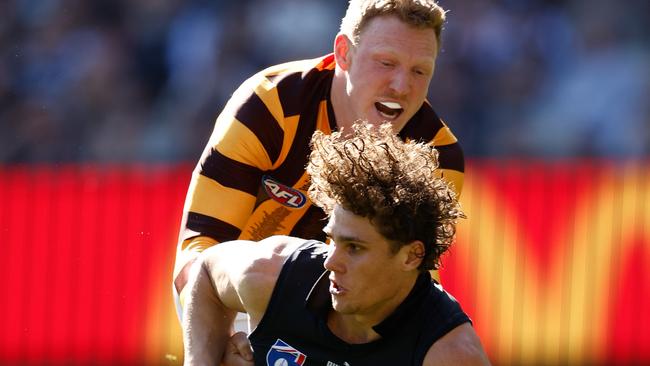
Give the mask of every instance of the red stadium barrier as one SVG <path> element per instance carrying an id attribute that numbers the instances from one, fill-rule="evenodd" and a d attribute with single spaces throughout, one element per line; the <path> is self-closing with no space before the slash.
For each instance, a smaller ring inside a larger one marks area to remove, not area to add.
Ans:
<path id="1" fill-rule="evenodd" d="M 6 260 L 0 271 L 6 289 L 0 307 L 5 319 L 0 329 L 0 364 L 41 364 L 45 363 L 80 364 L 170 364 L 163 355 L 181 355 L 181 350 L 171 301 L 171 273 L 175 252 L 175 238 L 191 167 L 138 167 L 52 166 L 26 167 L 6 167 L 0 170 L 0 231 L 4 240 L 2 247 Z"/>
<path id="2" fill-rule="evenodd" d="M 462 202 L 469 218 L 460 225 L 458 241 L 447 258 L 441 274 L 443 283 L 464 305 L 495 364 L 634 364 L 650 362 L 650 316 L 646 310 L 650 305 L 650 164 L 591 161 L 563 163 L 483 161 L 469 163 Z M 5 295 L 0 303 L 0 364 L 128 364 L 181 365 L 182 355 L 180 332 L 173 308 L 170 285 L 178 223 L 192 166 L 68 166 L 0 166 L 0 229 L 4 262 L 0 270 Z"/>

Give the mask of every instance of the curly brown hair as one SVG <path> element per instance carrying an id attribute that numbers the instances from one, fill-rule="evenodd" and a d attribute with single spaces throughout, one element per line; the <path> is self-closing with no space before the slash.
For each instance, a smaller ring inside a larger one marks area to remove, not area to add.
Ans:
<path id="1" fill-rule="evenodd" d="M 434 30 L 437 39 L 438 49 L 440 51 L 441 43 L 441 36 L 446 16 L 446 11 L 434 0 L 350 0 L 346 13 L 341 22 L 340 29 L 341 33 L 348 35 L 355 44 L 358 43 L 361 33 L 366 24 L 372 19 L 379 16 L 396 16 L 402 21 L 416 28 L 430 28 Z"/>
<path id="2" fill-rule="evenodd" d="M 329 215 L 337 204 L 355 214 L 369 219 L 381 234 L 391 242 L 394 254 L 402 246 L 417 240 L 424 242 L 425 250 L 420 270 L 439 269 L 441 256 L 447 250 L 454 240 L 457 219 L 465 217 L 454 192 L 443 179 L 438 176 L 438 152 L 432 146 L 414 141 L 404 142 L 393 131 L 389 123 L 376 127 L 360 122 L 354 124 L 352 134 L 343 136 L 339 131 L 327 136 L 318 130 L 311 140 L 312 150 L 307 170 L 311 177 L 309 192 L 312 201 Z"/>

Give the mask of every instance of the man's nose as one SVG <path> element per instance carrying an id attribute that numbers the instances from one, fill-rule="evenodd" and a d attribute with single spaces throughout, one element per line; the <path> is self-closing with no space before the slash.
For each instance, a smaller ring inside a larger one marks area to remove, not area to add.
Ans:
<path id="1" fill-rule="evenodd" d="M 396 70 L 391 80 L 390 87 L 391 91 L 397 95 L 395 96 L 402 96 L 407 94 L 410 90 L 411 77 L 406 70 Z"/>
<path id="2" fill-rule="evenodd" d="M 332 272 L 338 273 L 342 273 L 346 270 L 342 260 L 340 250 L 332 241 L 329 245 L 329 250 L 328 255 L 324 263 L 324 268 Z"/>

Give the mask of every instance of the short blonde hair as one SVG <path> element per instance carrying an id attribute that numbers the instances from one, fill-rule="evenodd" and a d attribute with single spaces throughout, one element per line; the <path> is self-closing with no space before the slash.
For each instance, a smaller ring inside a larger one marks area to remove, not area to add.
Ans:
<path id="1" fill-rule="evenodd" d="M 342 20 L 340 28 L 340 32 L 348 36 L 354 44 L 357 44 L 362 31 L 366 24 L 372 19 L 379 16 L 395 16 L 408 25 L 418 28 L 430 28 L 434 30 L 436 37 L 439 51 L 441 44 L 441 36 L 443 27 L 446 17 L 446 11 L 433 0 L 350 0 L 346 13 Z"/>

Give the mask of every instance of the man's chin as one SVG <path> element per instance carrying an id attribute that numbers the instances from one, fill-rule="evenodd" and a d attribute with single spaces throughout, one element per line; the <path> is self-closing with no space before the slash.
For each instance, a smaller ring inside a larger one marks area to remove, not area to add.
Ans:
<path id="1" fill-rule="evenodd" d="M 332 307 L 337 313 L 342 314 L 347 314 L 345 315 L 352 314 L 353 314 L 357 311 L 353 307 L 348 304 L 346 304 L 342 302 L 333 301 L 332 303 Z"/>
<path id="2" fill-rule="evenodd" d="M 333 296 L 331 300 L 332 302 L 332 307 L 335 311 L 339 312 L 343 312 L 345 309 L 345 307 L 343 303 L 339 301 L 337 301 Z"/>

